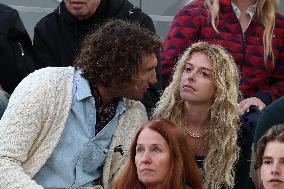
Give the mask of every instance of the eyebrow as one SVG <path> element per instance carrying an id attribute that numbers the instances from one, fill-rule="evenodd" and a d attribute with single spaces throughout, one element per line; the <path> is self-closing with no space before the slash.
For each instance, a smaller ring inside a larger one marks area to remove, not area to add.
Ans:
<path id="1" fill-rule="evenodd" d="M 157 146 L 162 146 L 162 144 L 150 144 L 148 145 Z M 145 144 L 141 144 L 137 143 L 136 146 L 143 146 Z"/>
<path id="2" fill-rule="evenodd" d="M 270 156 L 265 156 L 261 159 L 266 160 L 272 160 L 274 158 Z M 281 157 L 280 160 L 284 160 L 284 157 Z"/>
<path id="3" fill-rule="evenodd" d="M 154 146 L 164 146 L 161 144 L 151 144 Z"/>
<path id="4" fill-rule="evenodd" d="M 212 69 L 200 66 L 196 66 L 191 63 L 187 61 L 185 65 L 185 66 L 188 65 L 195 67 L 199 67 L 198 68 L 207 70 L 212 72 L 213 70 Z"/>

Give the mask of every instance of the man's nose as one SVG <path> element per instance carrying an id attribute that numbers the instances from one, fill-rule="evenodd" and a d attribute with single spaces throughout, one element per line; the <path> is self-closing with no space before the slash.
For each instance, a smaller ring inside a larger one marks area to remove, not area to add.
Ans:
<path id="1" fill-rule="evenodd" d="M 151 74 L 148 81 L 150 84 L 153 84 L 157 82 L 157 79 L 156 72 L 154 69 L 152 74 L 151 72 Z"/>

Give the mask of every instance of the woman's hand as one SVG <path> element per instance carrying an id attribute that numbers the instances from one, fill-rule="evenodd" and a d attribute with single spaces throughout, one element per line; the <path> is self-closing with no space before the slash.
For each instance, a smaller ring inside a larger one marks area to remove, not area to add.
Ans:
<path id="1" fill-rule="evenodd" d="M 242 115 L 246 112 L 249 112 L 249 107 L 253 105 L 257 106 L 260 111 L 266 107 L 266 106 L 259 98 L 255 97 L 251 97 L 246 99 L 245 99 L 240 102 L 240 115 Z"/>

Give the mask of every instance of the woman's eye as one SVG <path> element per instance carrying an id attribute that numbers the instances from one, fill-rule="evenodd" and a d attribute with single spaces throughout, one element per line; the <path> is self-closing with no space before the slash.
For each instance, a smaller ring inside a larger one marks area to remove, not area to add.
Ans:
<path id="1" fill-rule="evenodd" d="M 264 162 L 263 160 L 263 164 L 268 165 L 269 165 L 273 162 L 269 160 L 265 160 Z"/>
<path id="2" fill-rule="evenodd" d="M 161 152 L 161 149 L 157 147 L 154 147 L 153 151 L 156 152 Z"/>
<path id="3" fill-rule="evenodd" d="M 184 70 L 185 72 L 189 72 L 192 71 L 192 67 L 190 66 L 186 66 Z"/>
<path id="4" fill-rule="evenodd" d="M 144 150 L 145 149 L 141 147 L 137 147 L 139 148 L 136 148 L 136 152 L 139 153 L 143 152 Z"/>
<path id="5" fill-rule="evenodd" d="M 201 71 L 201 75 L 206 78 L 209 78 L 209 74 L 203 71 L 202 73 Z"/>

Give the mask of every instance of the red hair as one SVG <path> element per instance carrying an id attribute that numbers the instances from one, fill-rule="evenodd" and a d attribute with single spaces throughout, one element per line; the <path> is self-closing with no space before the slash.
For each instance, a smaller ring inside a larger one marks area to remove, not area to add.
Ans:
<path id="1" fill-rule="evenodd" d="M 144 124 L 138 132 L 131 146 L 129 159 L 126 167 L 121 176 L 116 179 L 112 185 L 110 189 L 128 189 L 132 188 L 137 189 L 145 189 L 146 187 L 139 181 L 136 168 L 135 162 L 136 148 L 138 136 L 146 127 L 157 132 L 164 138 L 169 146 L 170 152 L 170 165 L 169 173 L 165 179 L 164 178 L 163 189 L 171 189 L 176 188 L 181 189 L 185 189 L 189 187 L 196 189 L 202 189 L 202 181 L 200 173 L 192 153 L 190 149 L 184 134 L 181 129 L 171 122 L 165 119 L 154 119 Z"/>

